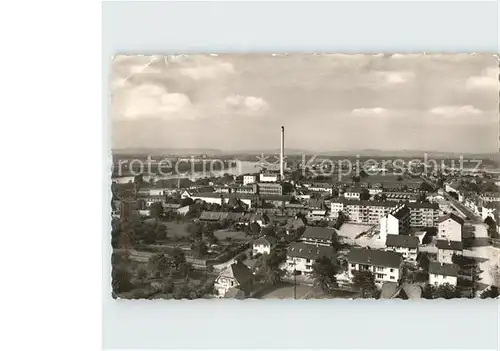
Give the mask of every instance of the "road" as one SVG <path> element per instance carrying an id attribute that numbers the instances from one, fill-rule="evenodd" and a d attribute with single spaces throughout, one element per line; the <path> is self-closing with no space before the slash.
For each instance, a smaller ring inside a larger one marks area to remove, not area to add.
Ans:
<path id="1" fill-rule="evenodd" d="M 465 215 L 474 223 L 483 223 L 482 218 L 477 215 L 461 203 L 446 192 L 442 192 L 445 199 L 451 203 L 454 208 L 461 212 Z M 422 180 L 423 180 L 429 183 L 435 187 L 435 188 L 439 188 L 438 184 L 422 176 L 421 175 Z"/>

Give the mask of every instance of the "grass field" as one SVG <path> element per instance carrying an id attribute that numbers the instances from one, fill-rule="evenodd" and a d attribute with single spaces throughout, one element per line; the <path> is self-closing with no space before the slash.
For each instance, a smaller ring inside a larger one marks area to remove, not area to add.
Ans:
<path id="1" fill-rule="evenodd" d="M 229 237 L 234 241 L 239 241 L 243 242 L 249 240 L 249 239 L 244 232 L 238 231 L 232 231 L 218 230 L 214 232 L 214 235 L 220 240 L 226 240 L 227 237 Z"/>
<path id="2" fill-rule="evenodd" d="M 163 224 L 167 226 L 167 233 L 168 237 L 172 237 L 172 236 L 176 235 L 179 237 L 187 237 L 189 234 L 187 230 L 187 223 L 181 223 L 183 222 L 178 223 L 174 221 L 162 221 L 162 225 Z"/>

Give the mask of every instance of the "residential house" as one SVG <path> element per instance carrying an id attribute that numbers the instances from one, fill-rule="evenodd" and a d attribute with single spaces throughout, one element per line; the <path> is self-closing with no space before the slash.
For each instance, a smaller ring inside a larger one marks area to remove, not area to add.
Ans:
<path id="1" fill-rule="evenodd" d="M 393 298 L 408 300 L 413 300 L 420 299 L 422 295 L 422 287 L 417 284 L 404 283 L 400 285 L 394 282 L 385 282 L 382 286 L 380 298 L 383 299 L 395 299 Z"/>
<path id="2" fill-rule="evenodd" d="M 402 254 L 403 258 L 408 261 L 415 262 L 417 258 L 418 252 L 419 242 L 419 238 L 415 236 L 405 235 L 396 235 L 388 234 L 386 241 L 387 250 L 396 252 Z"/>
<path id="3" fill-rule="evenodd" d="M 279 175 L 278 173 L 264 172 L 259 174 L 259 181 L 262 182 L 277 182 L 281 179 L 279 179 Z"/>
<path id="4" fill-rule="evenodd" d="M 442 213 L 440 209 L 439 204 L 435 203 L 423 202 L 425 203 L 407 203 L 410 210 L 410 226 L 416 228 L 430 227 L 434 227 L 437 225 L 439 218 Z"/>
<path id="5" fill-rule="evenodd" d="M 330 212 L 330 216 L 333 218 L 337 218 L 339 213 L 340 212 L 344 211 L 344 199 L 340 198 L 336 198 L 338 199 L 332 199 L 330 202 L 331 209 Z"/>
<path id="6" fill-rule="evenodd" d="M 310 221 L 317 221 L 326 220 L 328 217 L 328 211 L 326 210 L 310 210 L 307 215 L 307 219 Z"/>
<path id="7" fill-rule="evenodd" d="M 403 204 L 393 209 L 386 215 L 379 220 L 380 226 L 380 233 L 379 238 L 383 240 L 389 235 L 405 235 L 409 232 L 410 228 L 410 211 L 408 207 L 404 204 Z"/>
<path id="8" fill-rule="evenodd" d="M 327 206 L 324 198 L 322 197 L 311 197 L 309 200 L 308 204 L 309 210 L 326 210 L 327 208 Z"/>
<path id="9" fill-rule="evenodd" d="M 253 255 L 262 254 L 270 254 L 272 249 L 275 247 L 278 241 L 275 237 L 267 235 L 265 235 L 255 240 L 253 243 L 252 251 Z"/>
<path id="10" fill-rule="evenodd" d="M 438 235 L 436 236 L 440 239 L 462 242 L 462 231 L 464 223 L 463 219 L 454 213 L 450 213 L 438 219 Z"/>
<path id="11" fill-rule="evenodd" d="M 437 253 L 437 260 L 442 263 L 453 263 L 452 259 L 453 255 L 462 255 L 463 251 L 463 245 L 462 241 L 438 240 L 437 239 L 436 246 L 438 250 Z"/>
<path id="12" fill-rule="evenodd" d="M 415 203 L 418 199 L 419 195 L 415 193 L 401 192 L 380 192 L 381 196 L 385 197 L 386 202 L 387 201 L 392 201 L 399 202 L 403 201 L 411 203 Z"/>
<path id="13" fill-rule="evenodd" d="M 460 193 L 459 189 L 459 185 L 458 182 L 453 182 L 449 183 L 445 183 L 445 191 L 449 193 L 452 192 L 459 194 Z"/>
<path id="14" fill-rule="evenodd" d="M 302 228 L 306 226 L 303 219 L 299 217 L 294 217 L 296 218 L 289 218 L 287 219 L 286 228 L 287 234 L 292 234 L 290 233 L 294 232 L 300 228 Z"/>
<path id="15" fill-rule="evenodd" d="M 176 212 L 177 213 L 183 216 L 185 216 L 189 211 L 190 207 L 189 205 L 187 206 L 180 207 L 175 210 Z"/>
<path id="16" fill-rule="evenodd" d="M 333 186 L 332 184 L 324 183 L 312 183 L 308 188 L 310 191 L 323 193 L 327 193 L 330 195 L 334 194 L 333 193 Z"/>
<path id="17" fill-rule="evenodd" d="M 213 192 L 211 193 L 203 193 L 189 194 L 188 198 L 189 197 L 195 201 L 203 201 L 207 203 L 220 205 L 224 204 L 228 204 L 232 199 L 237 199 L 249 209 L 252 207 L 252 202 L 254 199 L 254 195 L 242 194 L 231 194 L 217 193 Z"/>
<path id="18" fill-rule="evenodd" d="M 237 262 L 232 264 L 221 272 L 220 272 L 215 281 L 214 286 L 218 297 L 224 297 L 228 291 L 232 288 L 237 288 L 245 292 L 245 295 L 247 295 L 251 292 L 253 284 L 253 275 L 251 269 L 241 262 Z"/>
<path id="19" fill-rule="evenodd" d="M 325 246 L 331 246 L 333 243 L 337 234 L 335 229 L 331 228 L 317 227 L 307 226 L 303 234 L 300 238 L 299 241 L 309 244 Z"/>
<path id="20" fill-rule="evenodd" d="M 325 257 L 332 259 L 335 257 L 335 250 L 330 246 L 326 246 L 310 244 L 303 242 L 292 242 L 287 249 L 287 259 L 285 269 L 290 273 L 295 272 L 299 275 L 305 275 L 309 274 L 313 271 L 312 266 L 316 260 Z"/>
<path id="21" fill-rule="evenodd" d="M 360 200 L 361 192 L 361 188 L 348 188 L 343 192 L 343 196 L 345 199 L 352 200 Z"/>
<path id="22" fill-rule="evenodd" d="M 366 270 L 373 272 L 376 284 L 379 286 L 385 282 L 398 282 L 401 276 L 401 269 L 403 261 L 402 255 L 398 253 L 390 251 L 373 250 L 362 248 L 352 248 L 349 253 L 347 258 L 348 264 L 348 276 L 351 280 L 353 277 L 353 272 L 357 271 Z"/>
<path id="23" fill-rule="evenodd" d="M 453 286 L 457 286 L 457 280 L 459 268 L 456 264 L 439 262 L 429 262 L 429 283 L 432 285 L 438 285 L 449 284 Z"/>
<path id="24" fill-rule="evenodd" d="M 263 182 L 261 182 L 257 184 L 257 191 L 259 195 L 283 195 L 283 186 L 279 183 Z"/>
<path id="25" fill-rule="evenodd" d="M 253 175 L 253 174 L 251 175 L 244 175 L 243 178 L 243 185 L 247 185 L 256 183 L 258 178 L 257 175 Z"/>

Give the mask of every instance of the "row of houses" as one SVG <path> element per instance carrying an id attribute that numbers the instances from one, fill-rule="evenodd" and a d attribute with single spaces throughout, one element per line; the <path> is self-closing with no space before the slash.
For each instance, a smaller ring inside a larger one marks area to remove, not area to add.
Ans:
<path id="1" fill-rule="evenodd" d="M 341 212 L 348 216 L 349 221 L 362 224 L 370 224 L 374 225 L 379 224 L 380 219 L 388 215 L 394 209 L 402 205 L 398 202 L 388 201 L 350 200 L 339 198 L 331 201 L 331 216 L 335 218 Z M 438 204 L 426 203 L 405 203 L 409 210 L 409 223 L 411 227 L 434 227 L 438 219 L 442 213 Z"/>

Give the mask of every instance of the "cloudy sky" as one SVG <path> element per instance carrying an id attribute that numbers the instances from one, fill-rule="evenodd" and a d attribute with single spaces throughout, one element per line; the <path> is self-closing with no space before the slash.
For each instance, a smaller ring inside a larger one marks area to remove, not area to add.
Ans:
<path id="1" fill-rule="evenodd" d="M 380 55 L 300 54 L 278 55 L 260 55 L 116 56 L 112 63 L 112 135 L 114 148 L 212 148 L 226 150 L 279 149 L 279 127 L 285 125 L 287 147 L 319 151 L 373 149 L 388 150 L 408 149 L 459 152 L 496 152 L 498 148 L 499 118 L 498 107 L 498 59 L 491 55 Z"/>

